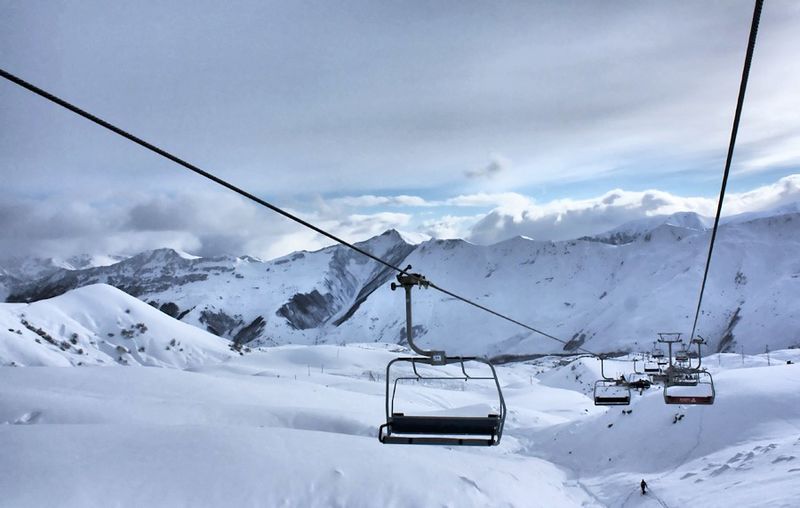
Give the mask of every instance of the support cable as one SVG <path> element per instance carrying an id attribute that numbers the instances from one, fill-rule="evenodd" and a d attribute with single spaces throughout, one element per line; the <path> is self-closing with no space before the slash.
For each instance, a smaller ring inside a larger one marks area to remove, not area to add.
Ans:
<path id="1" fill-rule="evenodd" d="M 236 186 L 231 183 L 180 158 L 68 102 L 0 68 L 0 76 L 82 117 L 191 171 L 246 198 L 361 254 L 386 267 L 406 276 L 415 276 L 403 269 L 388 262 L 338 237 L 311 223 Z M 434 284 L 428 283 L 431 287 L 451 297 L 550 339 L 567 345 L 566 341 L 544 332 Z M 577 349 L 593 356 L 599 355 L 578 346 Z"/>
<path id="2" fill-rule="evenodd" d="M 68 102 L 0 68 L 0 76 L 76 114 L 197 174 L 289 219 L 363 255 L 403 275 L 410 276 L 408 272 L 331 233 L 216 176 Z M 756 4 L 734 122 L 717 210 L 707 260 L 691 337 L 693 338 L 700 311 L 714 244 L 740 118 L 741 112 L 763 0 L 756 0 Z M 567 346 L 568 342 L 530 326 L 510 317 L 450 291 L 430 282 L 429 286 L 449 296 L 495 316 Z M 597 357 L 603 357 L 580 346 L 575 349 Z"/>
<path id="3" fill-rule="evenodd" d="M 740 121 L 751 64 L 763 4 L 763 0 L 756 0 L 743 70 L 740 85 L 736 109 L 731 134 L 715 218 L 709 245 L 708 253 L 694 320 L 690 337 L 690 341 L 694 339 L 698 321 L 700 315 L 704 292 L 706 285 L 719 223 L 736 140 Z"/>

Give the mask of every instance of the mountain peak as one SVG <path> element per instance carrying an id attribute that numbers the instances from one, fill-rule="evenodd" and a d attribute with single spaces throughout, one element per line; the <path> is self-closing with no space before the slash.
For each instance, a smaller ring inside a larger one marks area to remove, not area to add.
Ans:
<path id="1" fill-rule="evenodd" d="M 700 215 L 694 212 L 678 212 L 668 215 L 658 215 L 630 221 L 603 233 L 579 238 L 583 240 L 596 241 L 617 245 L 630 243 L 662 227 L 668 227 L 679 228 L 697 232 L 705 231 L 712 224 L 712 219 Z"/>
<path id="2" fill-rule="evenodd" d="M 676 212 L 666 217 L 662 224 L 701 231 L 706 229 L 713 223 L 712 219 L 700 215 L 694 212 Z"/>

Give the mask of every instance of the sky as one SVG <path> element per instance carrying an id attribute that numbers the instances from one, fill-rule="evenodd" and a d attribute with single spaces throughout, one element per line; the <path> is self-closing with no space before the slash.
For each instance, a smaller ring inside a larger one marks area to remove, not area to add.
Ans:
<path id="1" fill-rule="evenodd" d="M 174 1 L 170 2 L 16 2 L 0 0 L 0 67 L 353 242 L 392 228 L 414 234 L 491 243 L 518 235 L 553 241 L 598 233 L 639 218 L 685 210 L 712 216 L 719 190 L 753 8 L 753 1 L 373 2 Z M 268 258 L 330 242 L 236 196 L 4 80 L 0 85 L 0 256 L 65 256 L 80 253 L 129 254 L 150 248 L 171 247 L 202 255 L 247 254 Z M 800 200 L 800 74 L 800 4 L 790 0 L 767 0 L 763 13 L 724 212 L 728 214 L 764 209 Z"/>

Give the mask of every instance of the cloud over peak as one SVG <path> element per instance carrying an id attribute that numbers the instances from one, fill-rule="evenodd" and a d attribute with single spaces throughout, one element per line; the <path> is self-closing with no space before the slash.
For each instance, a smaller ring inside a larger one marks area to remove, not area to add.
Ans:
<path id="1" fill-rule="evenodd" d="M 465 236 L 477 243 L 489 244 L 520 235 L 545 240 L 562 240 L 600 233 L 611 229 L 633 220 L 688 211 L 704 216 L 714 216 L 718 199 L 706 197 L 685 197 L 658 190 L 634 191 L 615 189 L 597 197 L 583 200 L 562 199 L 540 204 L 530 200 L 524 206 L 517 195 L 512 199 L 513 206 L 498 206 L 473 225 Z M 769 209 L 800 201 L 800 175 L 789 175 L 774 183 L 747 192 L 727 194 L 723 208 L 723 216 Z"/>
<path id="2" fill-rule="evenodd" d="M 0 203 L 0 259 L 13 256 L 65 257 L 77 254 L 131 254 L 148 249 L 168 247 L 205 256 L 224 254 L 248 254 L 269 259 L 297 250 L 313 250 L 332 244 L 330 240 L 240 198 L 224 192 L 206 193 L 189 192 L 176 194 L 106 196 L 99 202 L 50 199 L 29 200 L 13 199 Z M 630 221 L 679 212 L 691 212 L 710 217 L 716 212 L 716 197 L 686 197 L 655 189 L 640 191 L 613 189 L 593 198 L 577 200 L 565 198 L 540 203 L 525 195 L 512 192 L 464 194 L 437 200 L 408 195 L 390 196 L 371 195 L 314 200 L 294 204 L 293 213 L 349 241 L 364 240 L 393 228 L 438 238 L 463 238 L 475 243 L 488 244 L 519 236 L 543 240 L 562 240 L 602 233 Z M 727 215 L 766 210 L 800 202 L 800 173 L 746 192 L 727 194 L 723 211 Z"/>

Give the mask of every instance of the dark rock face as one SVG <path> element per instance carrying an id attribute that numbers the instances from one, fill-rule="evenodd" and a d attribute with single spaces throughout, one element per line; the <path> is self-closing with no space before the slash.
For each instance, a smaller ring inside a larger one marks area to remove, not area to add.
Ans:
<path id="1" fill-rule="evenodd" d="M 333 325 L 338 326 L 353 316 L 363 302 L 376 290 L 391 280 L 395 273 L 393 270 L 376 264 L 376 270 L 372 279 L 367 282 L 360 290 L 347 310 L 338 318 L 334 321 Z M 387 261 L 391 264 L 397 266 L 401 264 L 416 247 L 412 245 L 401 243 L 387 252 Z"/>
<path id="2" fill-rule="evenodd" d="M 220 272 L 232 269 L 221 267 L 203 267 L 203 273 L 192 273 L 191 268 L 197 261 L 182 258 L 178 253 L 170 249 L 160 249 L 137 255 L 113 265 L 79 270 L 69 270 L 61 269 L 43 278 L 16 285 L 6 300 L 10 303 L 20 303 L 36 301 L 54 297 L 76 288 L 97 283 L 106 283 L 136 297 L 168 290 L 172 288 L 208 279 L 210 269 Z M 180 270 L 188 273 L 178 274 Z"/>
<path id="3" fill-rule="evenodd" d="M 239 330 L 235 335 L 233 339 L 233 342 L 238 345 L 246 344 L 259 337 L 266 325 L 266 321 L 262 316 L 258 316 L 248 325 Z"/>
<path id="4" fill-rule="evenodd" d="M 285 318 L 292 328 L 302 330 L 318 327 L 332 321 L 333 326 L 338 326 L 353 316 L 363 302 L 376 290 L 388 282 L 394 274 L 392 270 L 348 249 L 338 246 L 332 248 L 333 252 L 328 266 L 323 288 L 306 293 L 297 293 L 277 311 L 276 315 Z M 398 266 L 415 249 L 415 245 L 408 245 L 395 231 L 389 231 L 378 237 L 392 242 L 386 251 L 378 254 L 389 263 Z M 369 241 L 359 245 L 367 250 L 372 251 Z M 356 277 L 355 273 L 363 274 Z"/>
<path id="5" fill-rule="evenodd" d="M 718 347 L 718 352 L 722 353 L 725 352 L 733 352 L 735 348 L 734 329 L 741 318 L 740 313 L 742 307 L 737 307 L 730 319 L 730 320 L 721 340 Z"/>
<path id="6" fill-rule="evenodd" d="M 207 331 L 221 337 L 228 336 L 234 330 L 244 324 L 240 316 L 230 316 L 223 311 L 214 311 L 206 309 L 200 313 L 199 321 L 206 326 Z"/>
<path id="7" fill-rule="evenodd" d="M 418 340 L 427 333 L 427 329 L 422 325 L 412 325 L 412 333 L 416 345 Z M 404 323 L 399 332 L 399 338 L 397 343 L 401 345 L 407 345 L 408 343 L 405 324 Z"/>
<path id="8" fill-rule="evenodd" d="M 566 351 L 574 351 L 579 348 L 583 345 L 586 339 L 586 334 L 581 332 L 574 334 L 572 338 L 564 345 L 563 350 Z"/>
<path id="9" fill-rule="evenodd" d="M 180 312 L 178 305 L 172 302 L 166 302 L 158 306 L 159 310 L 173 318 L 177 318 Z"/>
<path id="10" fill-rule="evenodd" d="M 622 232 L 616 232 L 607 236 L 584 236 L 579 238 L 579 240 L 603 243 L 613 245 L 623 245 L 631 243 L 637 240 L 641 236 L 638 234 L 634 234 Z M 650 241 L 651 237 L 649 232 L 645 241 Z"/>
<path id="11" fill-rule="evenodd" d="M 20 286 L 16 288 L 5 300 L 9 303 L 25 303 L 55 297 L 79 286 L 77 274 L 70 272 L 65 272 L 59 278 L 56 274 L 45 279 L 38 284 L 34 283 Z"/>
<path id="12" fill-rule="evenodd" d="M 326 321 L 336 311 L 333 307 L 333 296 L 329 293 L 323 295 L 316 289 L 309 293 L 300 293 L 296 294 L 276 311 L 276 315 L 285 318 L 292 328 L 302 330 L 317 327 Z"/>

